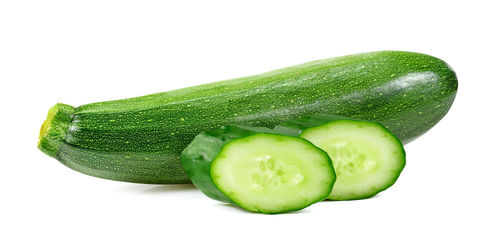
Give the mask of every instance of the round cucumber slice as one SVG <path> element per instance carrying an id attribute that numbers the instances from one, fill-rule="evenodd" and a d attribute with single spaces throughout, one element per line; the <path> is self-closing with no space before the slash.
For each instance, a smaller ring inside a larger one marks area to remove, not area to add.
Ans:
<path id="1" fill-rule="evenodd" d="M 212 162 L 210 168 L 210 176 L 215 186 L 236 204 L 247 210 L 265 213 L 278 213 L 302 209 L 314 203 L 325 199 L 330 193 L 336 177 L 330 159 L 326 153 L 306 140 L 296 137 L 264 133 L 257 134 L 233 140 L 226 144 Z"/>
<path id="2" fill-rule="evenodd" d="M 337 176 L 337 180 L 328 199 L 335 200 L 349 200 L 369 198 L 386 189 L 394 184 L 405 166 L 405 152 L 402 144 L 398 138 L 380 124 L 373 122 L 350 120 L 337 120 L 332 122 L 304 130 L 300 136 L 310 141 L 327 152 L 332 160 Z"/>

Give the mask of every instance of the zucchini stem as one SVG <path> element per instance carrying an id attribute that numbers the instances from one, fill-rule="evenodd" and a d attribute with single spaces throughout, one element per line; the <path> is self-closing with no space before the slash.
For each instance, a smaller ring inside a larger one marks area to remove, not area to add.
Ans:
<path id="1" fill-rule="evenodd" d="M 60 147 L 63 141 L 66 137 L 66 133 L 73 118 L 74 113 L 75 109 L 72 106 L 60 103 L 56 103 L 49 111 L 46 119 L 42 125 L 40 131 L 38 143 L 38 148 L 42 151 L 48 155 L 52 157 L 56 157 Z"/>

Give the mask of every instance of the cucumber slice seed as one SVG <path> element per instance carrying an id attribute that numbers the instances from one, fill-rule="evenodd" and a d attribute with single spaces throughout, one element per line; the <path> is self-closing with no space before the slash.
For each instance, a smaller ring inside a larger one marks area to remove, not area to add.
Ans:
<path id="1" fill-rule="evenodd" d="M 328 199 L 335 200 L 349 200 L 369 198 L 393 185 L 399 176 L 405 165 L 405 154 L 402 143 L 389 131 L 380 124 L 373 122 L 350 120 L 337 120 L 326 124 L 304 130 L 300 136 L 310 141 L 327 152 L 332 160 L 337 176 L 337 180 L 331 193 Z"/>
<path id="2" fill-rule="evenodd" d="M 330 193 L 336 177 L 331 161 L 326 153 L 304 139 L 288 136 L 264 133 L 257 134 L 233 140 L 225 145 L 210 165 L 210 175 L 216 187 L 238 205 L 250 211 L 269 213 L 278 213 L 302 209 L 314 203 L 325 199 Z"/>

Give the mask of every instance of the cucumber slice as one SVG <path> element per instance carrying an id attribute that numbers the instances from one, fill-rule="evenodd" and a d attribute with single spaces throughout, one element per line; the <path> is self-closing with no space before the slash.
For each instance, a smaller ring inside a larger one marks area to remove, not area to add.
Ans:
<path id="1" fill-rule="evenodd" d="M 399 139 L 379 123 L 353 120 L 336 120 L 319 126 L 303 130 L 300 136 L 310 141 L 327 152 L 332 160 L 337 176 L 337 180 L 331 193 L 327 198 L 333 200 L 351 200 L 369 198 L 386 189 L 394 184 L 405 166 L 405 152 L 402 144 Z"/>
<path id="2" fill-rule="evenodd" d="M 182 154 L 182 162 L 189 177 L 198 188 L 209 197 L 222 201 L 231 203 L 250 211 L 274 214 L 302 209 L 316 202 L 324 200 L 330 193 L 336 178 L 329 155 L 308 141 L 298 137 L 275 134 L 271 129 L 239 126 L 226 126 L 219 130 L 207 132 L 198 135 Z"/>

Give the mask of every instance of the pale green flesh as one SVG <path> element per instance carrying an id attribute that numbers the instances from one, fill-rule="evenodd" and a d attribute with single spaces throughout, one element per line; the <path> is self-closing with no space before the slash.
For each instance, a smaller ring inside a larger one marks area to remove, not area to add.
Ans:
<path id="1" fill-rule="evenodd" d="M 217 157 L 211 164 L 210 175 L 217 188 L 237 204 L 248 210 L 260 212 L 275 213 L 299 209 L 326 198 L 331 191 L 331 187 L 335 179 L 335 175 L 328 156 L 322 151 L 310 143 L 299 138 L 269 134 L 259 134 L 235 140 L 225 145 Z"/>
<path id="2" fill-rule="evenodd" d="M 300 136 L 310 141 L 327 152 L 332 160 L 337 177 L 337 180 L 328 199 L 335 200 L 346 200 L 368 198 L 388 188 L 395 182 L 403 168 L 405 163 L 405 154 L 401 142 L 393 135 L 379 124 L 368 122 L 345 120 L 339 120 L 331 123 L 305 130 Z"/>

